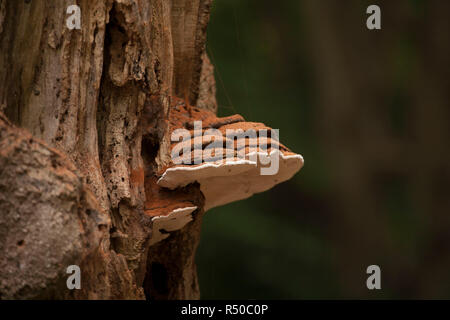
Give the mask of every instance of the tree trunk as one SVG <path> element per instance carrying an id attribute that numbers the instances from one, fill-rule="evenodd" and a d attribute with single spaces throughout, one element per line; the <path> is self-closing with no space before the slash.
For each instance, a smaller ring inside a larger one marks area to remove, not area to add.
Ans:
<path id="1" fill-rule="evenodd" d="M 198 299 L 199 294 L 194 257 L 200 234 L 203 198 L 197 185 L 188 186 L 190 201 L 199 208 L 194 215 L 194 221 L 154 246 L 150 245 L 152 219 L 145 214 L 146 191 L 156 188 L 154 176 L 169 160 L 168 116 L 171 100 L 175 97 L 186 99 L 188 104 L 212 110 L 216 109 L 213 70 L 205 53 L 206 27 L 208 22 L 211 0 L 77 0 L 81 11 L 81 28 L 71 30 L 66 26 L 67 10 L 72 1 L 14 0 L 0 0 L 0 270 L 0 298 L 151 299 Z M 68 265 L 79 265 L 81 270 L 81 290 L 69 290 L 66 285 Z"/>

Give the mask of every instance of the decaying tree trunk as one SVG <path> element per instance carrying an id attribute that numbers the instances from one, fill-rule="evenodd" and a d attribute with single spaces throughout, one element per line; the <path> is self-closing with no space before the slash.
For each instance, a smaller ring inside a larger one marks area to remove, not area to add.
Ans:
<path id="1" fill-rule="evenodd" d="M 205 52 L 206 29 L 212 0 L 86 0 L 76 1 L 81 10 L 81 28 L 71 30 L 66 25 L 67 7 L 75 1 L 55 1 L 33 0 L 28 1 L 0 0 L 0 298 L 189 299 L 199 298 L 194 255 L 199 240 L 203 199 L 197 185 L 190 186 L 191 201 L 199 206 L 193 222 L 164 241 L 150 247 L 151 219 L 144 214 L 147 186 L 155 183 L 154 174 L 169 162 L 168 111 L 172 97 L 187 99 L 189 104 L 212 110 L 216 108 L 214 79 L 211 66 Z M 81 290 L 68 290 L 66 286 L 66 267 L 79 264 L 82 273 Z"/>

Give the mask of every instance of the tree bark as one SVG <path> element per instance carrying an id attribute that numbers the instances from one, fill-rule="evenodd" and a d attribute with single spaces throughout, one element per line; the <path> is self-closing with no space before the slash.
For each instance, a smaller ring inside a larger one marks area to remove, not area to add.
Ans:
<path id="1" fill-rule="evenodd" d="M 215 86 L 212 67 L 205 53 L 206 30 L 212 0 L 82 0 L 77 2 L 81 10 L 81 29 L 70 30 L 66 25 L 68 1 L 24 1 L 0 0 L 0 115 L 0 180 L 0 298 L 151 299 L 197 299 L 199 294 L 194 257 L 200 234 L 203 198 L 197 185 L 188 186 L 191 202 L 199 206 L 192 223 L 151 248 L 151 218 L 145 214 L 146 191 L 155 188 L 155 175 L 169 160 L 168 116 L 171 100 L 175 97 L 186 99 L 188 104 L 216 111 Z M 81 290 L 68 290 L 66 284 L 66 267 L 73 264 L 80 266 L 82 273 Z"/>

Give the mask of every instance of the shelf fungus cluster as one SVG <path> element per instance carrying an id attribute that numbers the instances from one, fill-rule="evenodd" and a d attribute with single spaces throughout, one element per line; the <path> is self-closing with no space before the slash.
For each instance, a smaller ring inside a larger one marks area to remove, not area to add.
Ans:
<path id="1" fill-rule="evenodd" d="M 239 115 L 221 118 L 209 111 L 186 106 L 181 102 L 171 108 L 170 121 L 171 143 L 171 163 L 160 172 L 158 176 L 157 184 L 164 189 L 175 190 L 196 182 L 200 184 L 200 189 L 205 199 L 204 207 L 205 211 L 215 207 L 239 200 L 245 199 L 256 193 L 263 192 L 284 181 L 289 179 L 300 170 L 304 162 L 302 156 L 291 151 L 279 141 L 278 130 L 272 129 L 261 123 L 247 122 Z M 193 206 L 177 206 L 177 208 L 166 210 L 166 215 L 154 218 L 154 227 L 168 231 L 177 230 L 192 220 L 192 214 L 197 208 Z"/>

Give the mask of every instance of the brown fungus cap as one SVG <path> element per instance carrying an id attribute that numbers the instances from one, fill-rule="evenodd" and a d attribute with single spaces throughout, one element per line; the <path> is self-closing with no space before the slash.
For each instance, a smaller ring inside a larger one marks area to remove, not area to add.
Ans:
<path id="1" fill-rule="evenodd" d="M 162 187 L 173 189 L 183 187 L 191 183 L 198 182 L 201 190 L 205 197 L 205 210 L 239 200 L 245 199 L 256 193 L 263 192 L 284 181 L 288 180 L 301 169 L 304 163 L 302 156 L 294 153 L 279 142 L 273 130 L 261 123 L 245 122 L 243 118 L 239 115 L 223 118 L 217 118 L 214 113 L 196 108 L 190 108 L 180 105 L 171 110 L 171 131 L 182 128 L 190 131 L 192 139 L 186 141 L 172 143 L 172 150 L 179 143 L 187 143 L 190 147 L 188 154 L 183 154 L 182 159 L 191 160 L 190 164 L 178 164 L 180 159 L 173 159 L 173 163 L 163 170 L 157 183 Z M 194 121 L 202 120 L 202 133 L 211 128 L 218 130 L 224 137 L 213 141 L 218 141 L 213 152 L 208 152 L 205 157 L 205 147 L 212 141 L 206 136 L 199 144 L 199 139 L 193 136 Z M 227 130 L 241 130 L 245 132 L 255 132 L 252 136 L 237 136 L 230 139 L 227 135 Z M 278 161 L 278 169 L 272 172 L 269 168 L 273 161 Z M 199 151 L 194 152 L 194 147 L 200 147 L 202 158 L 198 159 Z M 261 137 L 261 132 L 265 133 Z"/>
<path id="2" fill-rule="evenodd" d="M 195 198 L 195 193 L 187 189 L 181 189 L 173 191 L 159 187 L 156 183 L 156 179 L 153 177 L 147 177 L 150 181 L 145 185 L 146 193 L 146 198 L 144 213 L 151 218 L 152 224 L 152 232 L 150 240 L 150 245 L 154 245 L 156 243 L 169 237 L 170 233 L 181 229 L 187 224 L 193 220 L 198 206 L 191 200 Z"/>
<path id="3" fill-rule="evenodd" d="M 193 220 L 192 213 L 198 209 L 195 205 L 190 207 L 182 207 L 174 209 L 167 214 L 157 215 L 152 218 L 152 236 L 150 240 L 150 245 L 154 244 L 169 237 L 170 232 L 176 231 L 182 229 L 185 225 Z"/>

